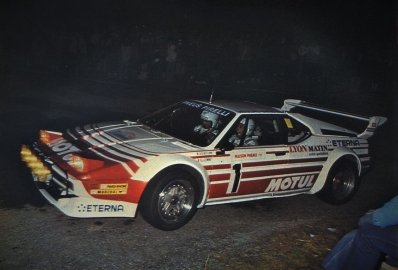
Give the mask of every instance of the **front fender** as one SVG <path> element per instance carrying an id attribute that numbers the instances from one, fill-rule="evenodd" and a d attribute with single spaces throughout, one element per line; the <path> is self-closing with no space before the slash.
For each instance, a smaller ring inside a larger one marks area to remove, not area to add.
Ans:
<path id="1" fill-rule="evenodd" d="M 346 159 L 350 161 L 355 163 L 357 165 L 358 175 L 362 174 L 361 173 L 361 163 L 359 158 L 355 152 L 348 148 L 339 147 L 330 152 L 328 158 L 324 164 L 322 169 L 319 175 L 317 180 L 314 185 L 310 191 L 313 194 L 319 192 L 324 186 L 327 179 L 329 173 L 334 164 L 338 161 L 342 159 Z"/>
<path id="2" fill-rule="evenodd" d="M 207 172 L 201 164 L 197 161 L 189 157 L 181 155 L 173 154 L 167 154 L 153 157 L 147 160 L 140 168 L 134 176 L 135 179 L 139 179 L 147 183 L 156 175 L 162 171 L 172 166 L 177 166 L 182 165 L 187 166 L 192 169 L 199 174 L 201 179 L 197 179 L 202 181 L 203 187 L 203 192 L 202 197 L 199 203 L 198 207 L 203 207 L 204 203 L 205 204 L 209 187 L 209 178 Z"/>

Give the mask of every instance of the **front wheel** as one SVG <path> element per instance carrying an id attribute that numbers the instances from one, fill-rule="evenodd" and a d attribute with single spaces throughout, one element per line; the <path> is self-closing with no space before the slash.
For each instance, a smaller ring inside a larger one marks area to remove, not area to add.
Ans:
<path id="1" fill-rule="evenodd" d="M 335 164 L 332 168 L 329 173 L 324 187 L 318 194 L 321 199 L 329 203 L 339 205 L 348 202 L 354 195 L 358 189 L 359 183 L 359 179 L 356 167 L 353 163 L 349 162 L 340 161 Z"/>
<path id="2" fill-rule="evenodd" d="M 188 173 L 171 171 L 155 177 L 149 184 L 143 195 L 141 202 L 140 209 L 142 215 L 146 221 L 156 228 L 163 230 L 174 230 L 183 226 L 192 218 L 196 211 L 199 198 L 198 187 L 197 181 Z"/>

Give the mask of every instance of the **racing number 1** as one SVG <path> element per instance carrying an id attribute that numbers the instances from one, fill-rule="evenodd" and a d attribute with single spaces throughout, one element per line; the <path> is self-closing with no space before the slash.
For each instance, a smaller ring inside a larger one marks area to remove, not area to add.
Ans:
<path id="1" fill-rule="evenodd" d="M 233 168 L 235 172 L 235 176 L 233 185 L 232 190 L 231 192 L 236 194 L 237 190 L 241 176 L 241 164 L 236 164 L 232 166 L 234 167 Z"/>

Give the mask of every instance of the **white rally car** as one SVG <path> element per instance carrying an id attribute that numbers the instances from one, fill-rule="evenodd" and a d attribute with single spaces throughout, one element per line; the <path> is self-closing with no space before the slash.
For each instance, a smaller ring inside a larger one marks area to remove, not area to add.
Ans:
<path id="1" fill-rule="evenodd" d="M 376 128 L 385 122 L 387 118 L 375 116 L 368 118 L 322 108 L 297 100 L 286 100 L 280 109 L 247 102 L 233 102 L 229 101 L 209 102 L 187 100 L 163 109 L 133 122 L 127 121 L 93 124 L 66 130 L 64 133 L 41 130 L 39 140 L 31 145 L 22 145 L 21 158 L 31 170 L 36 185 L 45 198 L 68 216 L 85 218 L 90 217 L 134 217 L 139 209 L 143 217 L 152 225 L 163 230 L 172 230 L 181 227 L 190 220 L 198 208 L 210 205 L 303 194 L 317 194 L 326 201 L 335 204 L 340 204 L 349 200 L 357 190 L 360 176 L 370 167 L 368 138 L 372 136 Z M 360 134 L 347 129 L 296 113 L 292 109 L 298 107 L 368 122 L 366 130 Z"/>

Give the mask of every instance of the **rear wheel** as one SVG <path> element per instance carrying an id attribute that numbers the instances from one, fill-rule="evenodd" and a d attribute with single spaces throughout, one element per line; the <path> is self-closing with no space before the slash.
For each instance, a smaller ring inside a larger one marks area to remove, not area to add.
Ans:
<path id="1" fill-rule="evenodd" d="M 145 192 L 141 201 L 140 210 L 142 215 L 146 221 L 156 228 L 163 230 L 174 230 L 183 226 L 192 218 L 196 211 L 199 198 L 198 187 L 196 179 L 188 173 L 176 171 L 169 171 L 171 172 L 164 173 L 156 177 L 150 183 Z"/>
<path id="2" fill-rule="evenodd" d="M 339 161 L 333 166 L 328 175 L 325 185 L 322 190 L 318 194 L 321 199 L 329 203 L 334 204 L 341 204 L 345 203 L 351 199 L 357 191 L 359 184 L 359 179 L 356 167 L 352 162 L 346 161 Z"/>

